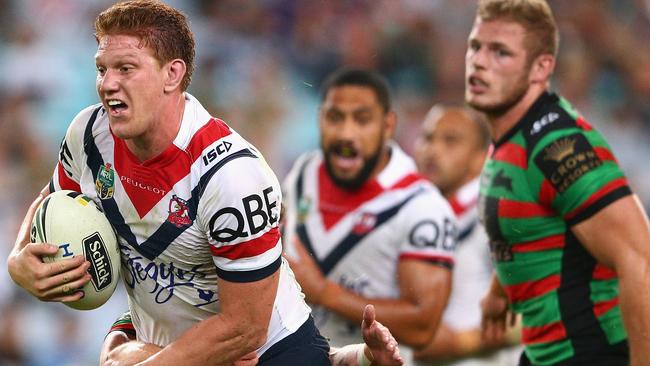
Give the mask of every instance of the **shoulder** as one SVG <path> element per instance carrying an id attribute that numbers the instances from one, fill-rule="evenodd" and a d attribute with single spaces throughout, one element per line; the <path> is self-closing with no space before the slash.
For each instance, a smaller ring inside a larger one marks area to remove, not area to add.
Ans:
<path id="1" fill-rule="evenodd" d="M 285 178 L 283 182 L 283 188 L 287 190 L 291 190 L 297 188 L 294 186 L 301 181 L 304 174 L 308 167 L 320 164 L 322 160 L 322 153 L 317 150 L 304 153 L 297 158 L 293 164 L 289 172 Z"/>
<path id="2" fill-rule="evenodd" d="M 87 135 L 93 136 L 97 133 L 98 127 L 95 123 L 98 119 L 104 117 L 104 110 L 101 104 L 99 103 L 87 107 L 82 110 L 74 117 L 67 130 L 65 138 L 65 144 L 77 146 L 82 146 Z"/>
<path id="3" fill-rule="evenodd" d="M 550 94 L 544 104 L 533 113 L 529 117 L 522 129 L 522 133 L 530 154 L 539 145 L 545 145 L 550 140 L 562 135 L 566 135 L 581 132 L 587 126 L 583 119 L 567 100 L 554 94 Z"/>

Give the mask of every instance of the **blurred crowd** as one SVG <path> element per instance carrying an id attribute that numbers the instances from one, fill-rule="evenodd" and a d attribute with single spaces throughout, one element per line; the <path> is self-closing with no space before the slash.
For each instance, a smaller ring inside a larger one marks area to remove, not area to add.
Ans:
<path id="1" fill-rule="evenodd" d="M 166 2 L 187 12 L 197 41 L 197 64 L 190 92 L 261 150 L 281 179 L 296 156 L 305 150 L 318 147 L 317 114 L 320 82 L 327 73 L 344 64 L 377 69 L 391 82 L 398 119 L 398 139 L 409 152 L 426 111 L 436 102 L 462 103 L 466 40 L 473 18 L 476 0 L 175 0 Z M 116 316 L 127 307 L 122 289 L 100 310 L 86 312 L 72 311 L 59 304 L 41 304 L 13 285 L 7 274 L 5 261 L 29 201 L 47 183 L 57 156 L 57 148 L 72 117 L 85 106 L 96 103 L 93 24 L 94 17 L 113 1 L 97 0 L 0 0 L 0 223 L 0 315 L 0 365 L 95 365 L 103 336 Z M 594 125 L 604 133 L 646 209 L 650 208 L 650 174 L 645 161 L 650 153 L 650 0 L 549 0 L 560 26 L 561 47 L 552 88 L 566 97 Z"/>

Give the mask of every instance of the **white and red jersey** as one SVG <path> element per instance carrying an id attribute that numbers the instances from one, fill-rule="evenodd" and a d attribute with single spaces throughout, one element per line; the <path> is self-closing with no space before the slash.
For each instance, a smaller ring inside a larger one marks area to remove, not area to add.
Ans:
<path id="1" fill-rule="evenodd" d="M 417 259 L 427 261 L 450 268 L 453 264 L 456 229 L 455 219 L 449 204 L 428 181 L 416 173 L 414 162 L 396 144 L 391 144 L 391 156 L 389 162 L 376 178 L 367 182 L 359 189 L 353 192 L 344 190 L 334 185 L 325 168 L 321 151 L 309 153 L 298 159 L 284 184 L 286 219 L 284 234 L 287 254 L 291 255 L 291 245 L 296 237 L 304 244 L 328 279 L 337 283 L 366 298 L 400 298 L 400 290 L 397 276 L 398 262 L 403 259 Z M 335 346 L 361 342 L 362 338 L 359 324 L 351 322 L 337 315 L 316 307 L 313 312 L 318 327 L 323 335 L 330 338 L 331 344 Z"/>
<path id="2" fill-rule="evenodd" d="M 461 331 L 480 327 L 481 318 L 480 301 L 486 293 L 490 283 L 493 269 L 491 262 L 487 235 L 479 220 L 478 213 L 479 177 L 461 187 L 458 191 L 449 201 L 458 220 L 458 241 L 456 249 L 456 260 L 453 275 L 452 289 L 448 304 L 443 315 L 443 322 L 454 330 Z"/>
<path id="3" fill-rule="evenodd" d="M 487 233 L 479 221 L 478 211 L 479 181 L 477 177 L 460 188 L 449 201 L 458 221 L 458 240 L 455 253 L 455 263 L 453 271 L 452 289 L 448 303 L 443 314 L 443 322 L 446 326 L 455 331 L 467 331 L 480 328 L 481 320 L 480 301 L 487 292 L 490 285 L 493 269 L 491 261 Z M 416 361 L 417 366 L 431 365 L 443 366 L 491 366 L 516 365 L 521 351 L 518 347 L 510 347 L 499 351 L 483 354 L 461 360 L 430 362 Z"/>
<path id="4" fill-rule="evenodd" d="M 282 247 L 278 225 L 282 195 L 277 179 L 258 151 L 222 121 L 211 117 L 194 97 L 185 93 L 185 109 L 179 132 L 171 145 L 157 157 L 140 164 L 124 143 L 110 132 L 107 114 L 101 105 L 92 106 L 79 113 L 70 126 L 61 147 L 58 163 L 51 182 L 51 190 L 71 189 L 82 192 L 99 203 L 118 234 L 122 258 L 122 274 L 129 296 L 130 310 L 139 340 L 161 346 L 167 345 L 194 324 L 220 311 L 217 283 L 218 279 L 234 282 L 257 281 L 270 275 L 280 268 L 280 279 L 266 344 L 257 351 L 261 354 L 271 346 L 297 329 L 307 320 L 310 311 L 288 265 L 281 257 Z"/>

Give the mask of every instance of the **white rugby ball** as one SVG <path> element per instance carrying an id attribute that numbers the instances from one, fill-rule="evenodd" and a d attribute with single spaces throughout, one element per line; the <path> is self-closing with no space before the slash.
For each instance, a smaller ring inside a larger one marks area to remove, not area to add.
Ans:
<path id="1" fill-rule="evenodd" d="M 100 208 L 88 197 L 78 192 L 67 190 L 53 192 L 45 198 L 37 209 L 33 219 L 30 234 L 30 241 L 35 243 L 44 242 L 59 246 L 59 250 L 55 256 L 42 258 L 46 262 L 50 262 L 70 258 L 76 255 L 83 255 L 91 265 L 88 270 L 92 278 L 82 289 L 85 294 L 82 299 L 72 302 L 65 302 L 67 306 L 81 310 L 95 309 L 105 303 L 113 293 L 119 280 L 120 255 L 117 241 L 114 230 Z"/>

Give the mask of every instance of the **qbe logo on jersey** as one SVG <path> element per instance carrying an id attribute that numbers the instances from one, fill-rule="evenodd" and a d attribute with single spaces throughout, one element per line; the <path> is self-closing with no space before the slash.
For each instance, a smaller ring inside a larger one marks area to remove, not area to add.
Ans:
<path id="1" fill-rule="evenodd" d="M 96 232 L 83 239 L 83 248 L 85 257 L 91 264 L 89 271 L 93 285 L 98 292 L 102 290 L 112 283 L 112 278 L 113 276 L 111 268 L 110 258 L 107 251 L 106 246 L 99 233 Z"/>

